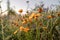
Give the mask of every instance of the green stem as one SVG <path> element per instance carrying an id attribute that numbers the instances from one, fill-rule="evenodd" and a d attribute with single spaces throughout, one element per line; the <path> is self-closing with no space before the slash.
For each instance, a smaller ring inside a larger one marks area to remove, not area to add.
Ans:
<path id="1" fill-rule="evenodd" d="M 51 29 L 49 30 L 52 30 L 53 24 L 53 19 L 51 17 Z M 53 40 L 52 34 L 53 35 L 51 31 L 50 32 L 50 40 Z"/>
<path id="2" fill-rule="evenodd" d="M 40 30 L 39 29 L 38 22 L 36 22 L 36 40 L 40 40 Z"/>
<path id="3" fill-rule="evenodd" d="M 3 20 L 1 19 L 2 31 L 2 39 L 4 40 L 4 31 L 3 28 L 4 30 L 3 24 Z"/>

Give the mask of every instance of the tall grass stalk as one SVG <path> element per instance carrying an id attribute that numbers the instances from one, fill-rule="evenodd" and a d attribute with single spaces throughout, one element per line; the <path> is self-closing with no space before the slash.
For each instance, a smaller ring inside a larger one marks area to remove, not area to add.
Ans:
<path id="1" fill-rule="evenodd" d="M 3 23 L 3 19 L 1 17 L 1 21 L 2 31 L 2 39 L 4 40 L 4 28 Z"/>

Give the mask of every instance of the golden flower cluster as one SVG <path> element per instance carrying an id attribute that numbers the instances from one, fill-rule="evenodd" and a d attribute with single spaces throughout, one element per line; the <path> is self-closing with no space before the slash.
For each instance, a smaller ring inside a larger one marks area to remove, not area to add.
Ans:
<path id="1" fill-rule="evenodd" d="M 27 24 L 29 21 L 31 24 L 32 20 L 33 19 L 39 19 L 37 18 L 43 15 L 39 13 L 33 13 L 27 18 L 23 18 L 22 21 L 23 19 L 22 24 Z"/>
<path id="2" fill-rule="evenodd" d="M 29 17 L 29 19 L 33 19 L 31 18 L 38 19 L 36 18 L 43 15 L 39 13 L 32 13 Z"/>

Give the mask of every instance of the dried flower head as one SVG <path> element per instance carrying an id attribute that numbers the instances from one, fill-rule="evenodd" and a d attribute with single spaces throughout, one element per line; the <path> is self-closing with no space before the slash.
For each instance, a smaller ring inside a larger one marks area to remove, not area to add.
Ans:
<path id="1" fill-rule="evenodd" d="M 39 13 L 43 12 L 43 10 L 44 9 L 40 8 L 38 10 Z"/>
<path id="2" fill-rule="evenodd" d="M 21 9 L 17 12 L 22 13 L 23 11 L 23 9 Z"/>

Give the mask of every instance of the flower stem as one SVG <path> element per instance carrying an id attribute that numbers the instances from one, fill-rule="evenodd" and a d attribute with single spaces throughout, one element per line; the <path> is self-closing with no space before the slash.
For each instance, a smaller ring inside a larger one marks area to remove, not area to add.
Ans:
<path id="1" fill-rule="evenodd" d="M 4 40 L 4 31 L 3 28 L 4 30 L 3 24 L 3 20 L 1 19 L 2 31 L 2 39 Z"/>

